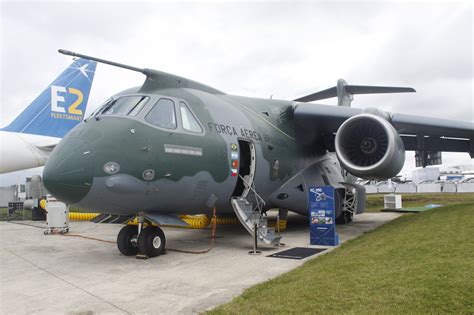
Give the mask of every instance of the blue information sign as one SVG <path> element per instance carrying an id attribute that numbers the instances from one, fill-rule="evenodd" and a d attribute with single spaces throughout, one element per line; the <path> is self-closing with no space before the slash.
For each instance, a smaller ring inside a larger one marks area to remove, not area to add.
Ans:
<path id="1" fill-rule="evenodd" d="M 321 187 L 310 187 L 309 198 L 310 226 L 310 241 L 311 245 L 337 246 L 339 243 L 339 238 L 335 228 L 335 201 L 334 203 L 335 189 L 331 186 L 325 186 Z"/>

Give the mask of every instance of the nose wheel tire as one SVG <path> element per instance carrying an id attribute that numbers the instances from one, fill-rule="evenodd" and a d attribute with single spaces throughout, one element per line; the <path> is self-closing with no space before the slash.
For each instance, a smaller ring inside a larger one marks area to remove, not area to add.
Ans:
<path id="1" fill-rule="evenodd" d="M 155 257 L 160 255 L 164 253 L 165 249 L 166 241 L 164 233 L 159 227 L 153 226 L 149 226 L 142 230 L 138 239 L 138 252 L 141 254 L 145 254 L 149 257 Z"/>
<path id="2" fill-rule="evenodd" d="M 125 225 L 120 231 L 117 237 L 117 245 L 119 250 L 123 255 L 130 256 L 136 255 L 138 251 L 137 241 L 138 227 L 134 225 Z"/>

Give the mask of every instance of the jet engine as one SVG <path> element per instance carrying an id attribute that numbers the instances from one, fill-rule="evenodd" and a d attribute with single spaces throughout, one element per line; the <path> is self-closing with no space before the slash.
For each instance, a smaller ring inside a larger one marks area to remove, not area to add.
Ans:
<path id="1" fill-rule="evenodd" d="M 405 151 L 403 142 L 397 132 L 386 118 L 370 113 L 364 113 L 352 117 L 345 121 L 339 128 L 336 134 L 335 141 L 335 150 L 338 158 L 342 166 L 351 173 L 362 178 L 371 179 L 385 179 L 397 175 L 404 165 L 405 159 Z"/>

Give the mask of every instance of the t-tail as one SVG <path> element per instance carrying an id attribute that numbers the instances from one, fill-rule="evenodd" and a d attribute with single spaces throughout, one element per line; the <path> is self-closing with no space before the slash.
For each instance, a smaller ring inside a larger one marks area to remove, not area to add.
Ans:
<path id="1" fill-rule="evenodd" d="M 97 63 L 93 61 L 81 59 L 77 59 L 66 69 L 12 122 L 7 126 L 0 130 L 14 132 L 61 138 L 76 125 L 83 120 L 94 76 Z"/>

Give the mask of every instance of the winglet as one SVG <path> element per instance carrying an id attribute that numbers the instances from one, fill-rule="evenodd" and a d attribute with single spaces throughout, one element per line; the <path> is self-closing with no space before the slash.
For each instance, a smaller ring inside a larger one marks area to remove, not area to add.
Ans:
<path id="1" fill-rule="evenodd" d="M 294 100 L 294 101 L 299 102 L 310 102 L 318 100 L 326 99 L 334 97 L 338 97 L 338 106 L 350 107 L 354 94 L 369 94 L 392 93 L 397 93 L 416 92 L 414 88 L 408 87 L 398 87 L 376 86 L 348 85 L 346 81 L 340 78 L 337 82 L 337 86 L 332 87 L 328 89 L 304 96 Z"/>

